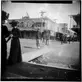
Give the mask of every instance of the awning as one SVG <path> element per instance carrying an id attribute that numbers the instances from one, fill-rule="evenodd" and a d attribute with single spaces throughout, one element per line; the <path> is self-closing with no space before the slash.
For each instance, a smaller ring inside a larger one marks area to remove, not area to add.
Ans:
<path id="1" fill-rule="evenodd" d="M 21 31 L 35 31 L 37 29 L 29 28 L 23 28 L 19 27 L 17 28 Z M 12 30 L 12 27 L 7 29 L 10 31 Z"/>

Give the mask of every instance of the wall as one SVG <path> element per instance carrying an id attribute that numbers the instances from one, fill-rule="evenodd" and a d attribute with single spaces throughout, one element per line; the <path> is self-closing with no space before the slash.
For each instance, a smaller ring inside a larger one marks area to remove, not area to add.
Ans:
<path id="1" fill-rule="evenodd" d="M 57 29 L 57 23 L 52 21 L 53 20 L 48 19 L 46 23 L 47 23 L 46 26 L 47 29 L 51 31 L 51 36 L 55 36 L 54 35 Z"/>

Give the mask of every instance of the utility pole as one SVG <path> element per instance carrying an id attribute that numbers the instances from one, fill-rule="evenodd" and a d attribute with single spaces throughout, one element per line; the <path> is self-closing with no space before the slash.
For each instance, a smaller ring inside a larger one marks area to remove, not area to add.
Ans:
<path id="1" fill-rule="evenodd" d="M 29 16 L 27 12 L 26 11 L 26 15 L 29 19 Z"/>
<path id="2" fill-rule="evenodd" d="M 44 13 L 47 13 L 43 11 L 40 12 L 41 14 L 42 19 L 41 28 L 43 27 L 43 22 L 45 23 L 45 20 L 44 22 L 43 19 Z"/>
<path id="3" fill-rule="evenodd" d="M 43 17 L 44 13 L 47 13 L 43 11 L 39 12 L 41 13 L 41 17 Z"/>

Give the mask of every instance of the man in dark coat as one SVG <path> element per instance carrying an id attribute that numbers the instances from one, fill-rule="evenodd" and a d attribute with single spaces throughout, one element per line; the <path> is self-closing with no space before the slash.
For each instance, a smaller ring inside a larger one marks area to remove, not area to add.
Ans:
<path id="1" fill-rule="evenodd" d="M 44 30 L 41 35 L 41 38 L 44 43 Z"/>
<path id="2" fill-rule="evenodd" d="M 2 14 L 1 18 L 2 22 L 1 31 L 1 77 L 3 77 L 3 75 L 6 69 L 7 61 L 7 48 L 6 39 L 9 35 L 9 32 L 7 28 L 4 24 L 5 24 L 5 20 L 7 20 L 9 15 L 9 13 L 8 15 L 5 11 L 2 11 L 1 15 Z"/>
<path id="3" fill-rule="evenodd" d="M 63 39 L 64 37 L 62 33 L 60 37 L 61 43 L 62 45 L 63 43 Z"/>
<path id="4" fill-rule="evenodd" d="M 36 44 L 37 48 L 40 48 L 40 44 L 41 34 L 40 29 L 37 29 L 36 34 Z"/>
<path id="5" fill-rule="evenodd" d="M 50 31 L 48 30 L 46 30 L 46 37 L 45 35 L 46 41 L 46 45 L 49 45 L 50 33 Z"/>

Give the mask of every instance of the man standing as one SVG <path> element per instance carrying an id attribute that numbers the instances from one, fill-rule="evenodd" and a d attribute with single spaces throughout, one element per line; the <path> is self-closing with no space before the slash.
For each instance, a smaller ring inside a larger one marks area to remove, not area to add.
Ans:
<path id="1" fill-rule="evenodd" d="M 64 36 L 62 33 L 60 37 L 61 43 L 62 44 L 63 44 Z"/>
<path id="2" fill-rule="evenodd" d="M 48 30 L 46 30 L 46 45 L 49 45 L 50 35 L 50 31 Z"/>
<path id="3" fill-rule="evenodd" d="M 36 44 L 37 48 L 40 48 L 40 44 L 41 34 L 40 29 L 37 29 L 36 34 Z"/>

